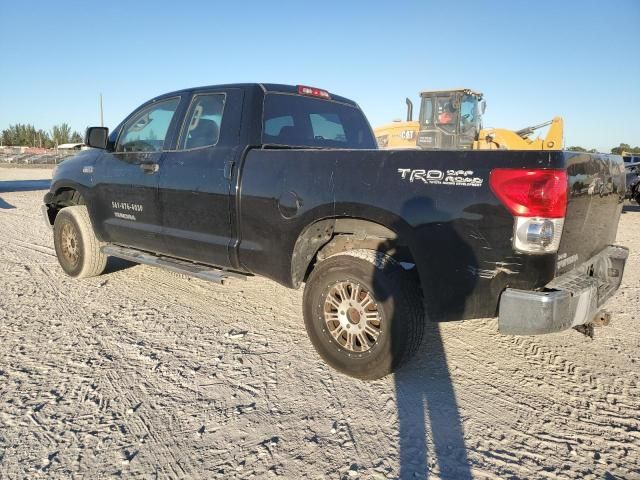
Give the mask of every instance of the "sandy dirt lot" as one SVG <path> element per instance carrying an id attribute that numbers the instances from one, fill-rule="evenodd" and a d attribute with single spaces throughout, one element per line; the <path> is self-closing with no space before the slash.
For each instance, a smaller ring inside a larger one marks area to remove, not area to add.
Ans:
<path id="1" fill-rule="evenodd" d="M 41 219 L 40 204 L 51 171 L 0 168 L 0 478 L 263 478 L 279 476 L 286 478 L 640 478 L 640 206 L 625 207 L 617 242 L 632 249 L 623 285 L 608 306 L 614 317 L 611 326 L 596 330 L 595 341 L 573 331 L 539 337 L 498 336 L 495 321 L 483 319 L 430 327 L 418 357 L 396 375 L 369 384 L 340 375 L 322 363 L 307 338 L 301 318 L 301 291 L 291 291 L 265 279 L 235 280 L 222 287 L 148 267 L 111 262 L 110 273 L 86 281 L 64 276 L 55 259 L 51 233 Z"/>

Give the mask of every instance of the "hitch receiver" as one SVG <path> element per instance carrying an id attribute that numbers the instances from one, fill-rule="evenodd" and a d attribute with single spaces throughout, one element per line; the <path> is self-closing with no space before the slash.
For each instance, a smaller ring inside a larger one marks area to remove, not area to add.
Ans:
<path id="1" fill-rule="evenodd" d="M 590 322 L 580 325 L 574 326 L 574 329 L 592 339 L 594 338 L 594 327 L 600 327 L 609 325 L 611 321 L 611 314 L 605 310 L 599 310 Z"/>

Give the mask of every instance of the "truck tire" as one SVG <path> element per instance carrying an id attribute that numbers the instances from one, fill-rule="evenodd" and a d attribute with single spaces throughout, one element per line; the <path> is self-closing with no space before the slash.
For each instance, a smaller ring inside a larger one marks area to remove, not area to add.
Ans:
<path id="1" fill-rule="evenodd" d="M 100 275 L 105 269 L 108 257 L 100 251 L 102 244 L 95 236 L 86 206 L 71 206 L 62 209 L 56 217 L 53 230 L 55 251 L 59 262 L 64 272 L 73 277 L 82 278 Z"/>
<path id="2" fill-rule="evenodd" d="M 333 368 L 352 377 L 368 380 L 381 378 L 394 371 L 412 356 L 420 345 L 424 329 L 424 314 L 418 281 L 414 273 L 406 271 L 389 256 L 370 250 L 352 250 L 334 255 L 320 262 L 312 271 L 305 286 L 303 307 L 306 330 L 318 354 Z"/>

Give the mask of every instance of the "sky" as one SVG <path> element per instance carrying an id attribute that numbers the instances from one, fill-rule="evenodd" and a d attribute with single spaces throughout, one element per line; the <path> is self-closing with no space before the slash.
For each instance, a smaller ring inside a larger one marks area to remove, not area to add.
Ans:
<path id="1" fill-rule="evenodd" d="M 16 123 L 31 123 L 46 130 L 65 121 L 78 131 L 99 123 L 98 97 L 103 94 L 105 126 L 114 127 L 137 106 L 156 95 L 186 87 L 239 82 L 268 82 L 317 86 L 357 101 L 374 127 L 405 116 L 405 96 L 418 105 L 420 91 L 464 87 L 483 92 L 487 101 L 484 126 L 517 129 L 562 115 L 565 122 L 565 146 L 577 145 L 607 151 L 622 142 L 640 146 L 640 0 L 490 1 L 367 1 L 351 0 L 251 2 L 113 0 L 109 2 L 0 0 L 0 130 Z"/>

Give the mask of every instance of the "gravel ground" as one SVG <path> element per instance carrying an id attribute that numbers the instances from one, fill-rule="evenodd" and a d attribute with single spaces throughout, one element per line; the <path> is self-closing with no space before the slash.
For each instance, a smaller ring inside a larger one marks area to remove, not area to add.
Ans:
<path id="1" fill-rule="evenodd" d="M 321 362 L 307 339 L 301 317 L 301 291 L 291 291 L 265 279 L 235 280 L 222 287 L 148 267 L 111 262 L 110 273 L 84 281 L 64 276 L 53 253 L 51 232 L 42 221 L 39 207 L 50 170 L 0 169 L 0 478 L 261 478 L 280 475 L 285 478 L 640 478 L 640 215 L 640 206 L 627 206 L 621 220 L 617 242 L 632 249 L 622 287 L 607 306 L 613 314 L 612 325 L 597 330 L 595 341 L 573 331 L 538 337 L 498 336 L 495 320 L 482 319 L 431 326 L 418 357 L 396 375 L 369 384 L 336 373 Z"/>

